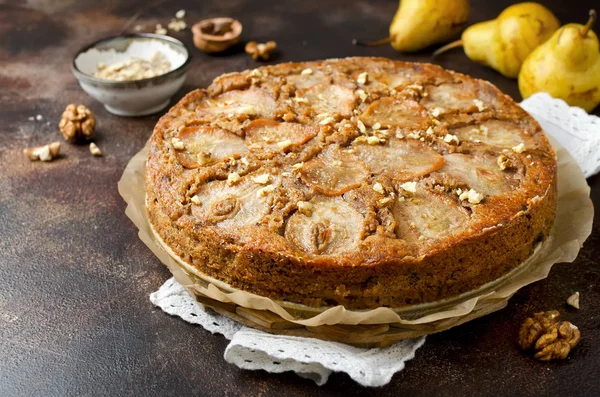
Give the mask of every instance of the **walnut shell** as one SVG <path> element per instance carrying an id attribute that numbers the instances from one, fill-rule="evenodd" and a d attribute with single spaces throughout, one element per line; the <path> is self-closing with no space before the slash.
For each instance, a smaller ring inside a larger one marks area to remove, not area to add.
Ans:
<path id="1" fill-rule="evenodd" d="M 209 53 L 221 52 L 229 48 L 235 44 L 240 40 L 242 29 L 241 23 L 237 20 L 226 17 L 219 17 L 200 21 L 192 26 L 193 39 L 195 46 L 204 52 Z"/>

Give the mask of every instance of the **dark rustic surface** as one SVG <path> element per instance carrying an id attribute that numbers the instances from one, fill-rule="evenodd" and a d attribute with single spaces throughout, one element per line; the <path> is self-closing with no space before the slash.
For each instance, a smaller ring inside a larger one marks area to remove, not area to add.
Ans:
<path id="1" fill-rule="evenodd" d="M 139 22 L 150 31 L 157 22 L 165 26 L 179 8 L 187 9 L 187 22 L 210 16 L 232 16 L 242 20 L 245 40 L 277 40 L 280 50 L 274 62 L 308 60 L 356 55 L 386 56 L 394 59 L 429 60 L 428 54 L 400 55 L 388 47 L 358 48 L 350 45 L 351 37 L 377 38 L 385 35 L 397 1 L 254 1 L 250 0 L 157 2 L 16 0 L 0 3 L 0 396 L 21 395 L 270 395 L 274 396 L 367 395 L 597 395 L 600 385 L 600 337 L 599 286 L 600 224 L 596 220 L 593 233 L 574 264 L 557 265 L 547 279 L 521 290 L 504 310 L 429 338 L 426 344 L 389 385 L 377 390 L 360 388 L 345 374 L 334 374 L 323 388 L 289 373 L 279 375 L 241 370 L 224 362 L 225 339 L 160 312 L 147 299 L 170 275 L 137 237 L 137 231 L 124 213 L 125 205 L 115 187 L 128 160 L 143 146 L 159 116 L 126 119 L 111 115 L 82 91 L 68 68 L 76 49 L 94 40 L 121 32 L 130 16 L 143 9 Z M 583 339 L 567 361 L 548 364 L 536 362 L 515 349 L 515 330 L 528 312 L 557 308 L 582 329 Z M 21 152 L 24 147 L 61 140 L 56 125 L 66 104 L 73 102 L 86 104 L 97 114 L 97 142 L 106 156 L 93 159 L 86 146 L 63 145 L 63 158 L 51 163 L 30 163 Z M 246 69 L 256 64 L 240 51 L 241 45 L 226 55 L 208 56 L 195 50 L 192 70 L 176 99 L 194 88 L 205 86 L 220 73 Z M 491 81 L 519 101 L 517 85 L 493 71 L 469 62 L 459 49 L 436 60 L 446 67 Z M 546 2 L 562 22 L 585 21 L 588 8 L 597 1 L 554 1 Z M 495 17 L 509 2 L 504 0 L 491 2 L 472 1 L 472 22 Z M 582 293 L 582 311 L 567 309 L 565 300 L 574 290 Z M 589 179 L 595 204 L 600 204 L 600 176 Z M 188 30 L 173 35 L 192 45 Z M 28 116 L 43 115 L 44 121 L 28 121 Z"/>

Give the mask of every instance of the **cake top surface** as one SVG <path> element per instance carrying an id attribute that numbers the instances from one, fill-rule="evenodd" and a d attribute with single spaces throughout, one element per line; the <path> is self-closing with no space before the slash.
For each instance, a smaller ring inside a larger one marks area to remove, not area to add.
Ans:
<path id="1" fill-rule="evenodd" d="M 191 92 L 162 118 L 154 130 L 148 162 L 148 182 L 162 193 L 156 197 L 174 223 L 195 233 L 214 232 L 226 243 L 317 261 L 334 261 L 341 264 L 361 264 L 401 257 L 416 258 L 431 255 L 461 239 L 482 235 L 510 220 L 547 193 L 556 172 L 555 155 L 537 122 L 508 97 L 489 84 L 433 65 L 393 61 L 379 58 L 350 58 L 335 60 L 274 65 L 218 77 L 208 89 Z"/>

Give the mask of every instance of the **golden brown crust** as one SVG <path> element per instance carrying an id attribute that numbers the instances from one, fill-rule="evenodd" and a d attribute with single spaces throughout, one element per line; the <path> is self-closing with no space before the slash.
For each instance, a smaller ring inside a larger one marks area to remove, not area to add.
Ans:
<path id="1" fill-rule="evenodd" d="M 208 89 L 190 92 L 158 122 L 151 140 L 146 183 L 149 222 L 176 254 L 203 273 L 241 289 L 275 299 L 315 306 L 342 304 L 351 309 L 400 306 L 435 301 L 470 291 L 505 274 L 531 255 L 536 244 L 547 236 L 553 223 L 556 203 L 556 163 L 553 151 L 537 122 L 491 84 L 431 65 L 393 61 L 381 58 L 349 58 L 337 60 L 276 65 L 218 77 Z"/>

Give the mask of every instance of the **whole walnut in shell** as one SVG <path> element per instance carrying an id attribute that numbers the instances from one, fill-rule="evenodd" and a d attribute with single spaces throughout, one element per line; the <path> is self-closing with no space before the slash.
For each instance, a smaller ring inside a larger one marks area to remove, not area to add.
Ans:
<path id="1" fill-rule="evenodd" d="M 64 139 L 72 143 L 82 140 L 89 140 L 93 139 L 96 124 L 94 116 L 91 110 L 82 105 L 69 104 L 63 112 L 58 126 L 63 135 Z"/>

